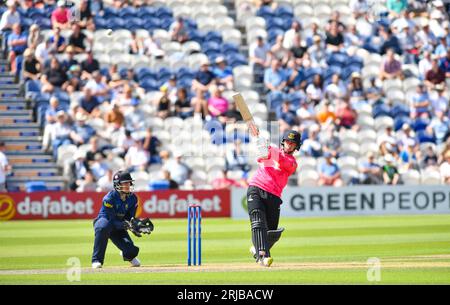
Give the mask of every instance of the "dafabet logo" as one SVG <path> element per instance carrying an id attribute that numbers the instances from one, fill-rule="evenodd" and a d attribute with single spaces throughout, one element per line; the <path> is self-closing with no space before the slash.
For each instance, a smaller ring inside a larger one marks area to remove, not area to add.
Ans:
<path id="1" fill-rule="evenodd" d="M 0 194 L 0 220 L 7 220 L 12 219 L 15 215 L 16 212 L 14 203 L 13 199 L 9 196 L 4 194 Z"/>

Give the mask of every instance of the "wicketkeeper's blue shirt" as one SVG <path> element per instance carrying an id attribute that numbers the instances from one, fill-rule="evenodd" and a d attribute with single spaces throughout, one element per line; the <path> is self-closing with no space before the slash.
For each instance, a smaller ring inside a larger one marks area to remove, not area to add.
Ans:
<path id="1" fill-rule="evenodd" d="M 125 199 L 124 201 L 120 198 L 120 194 L 115 190 L 108 193 L 103 199 L 102 203 L 102 207 L 97 217 L 97 218 L 105 218 L 112 222 L 116 229 L 122 229 L 124 220 L 129 220 L 134 217 L 138 206 L 138 200 L 136 195 L 132 194 Z"/>

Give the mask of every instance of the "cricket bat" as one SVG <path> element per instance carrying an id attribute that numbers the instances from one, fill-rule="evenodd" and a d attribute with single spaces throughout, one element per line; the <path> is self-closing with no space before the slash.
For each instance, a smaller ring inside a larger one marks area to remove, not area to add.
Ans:
<path id="1" fill-rule="evenodd" d="M 247 124 L 249 128 L 250 132 L 253 136 L 258 137 L 259 133 L 258 127 L 257 127 L 252 115 L 243 97 L 240 93 L 236 93 L 238 94 L 233 95 L 233 99 L 239 111 L 243 118 L 243 119 Z"/>

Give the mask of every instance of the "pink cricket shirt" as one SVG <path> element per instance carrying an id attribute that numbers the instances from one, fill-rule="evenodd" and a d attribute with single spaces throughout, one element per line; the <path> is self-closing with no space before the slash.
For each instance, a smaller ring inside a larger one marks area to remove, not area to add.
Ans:
<path id="1" fill-rule="evenodd" d="M 283 190 L 287 184 L 289 176 L 295 173 L 297 167 L 297 163 L 295 157 L 284 153 L 281 149 L 271 146 L 269 148 L 269 155 L 266 159 L 260 158 L 258 160 L 259 167 L 254 176 L 250 180 L 249 185 L 258 187 L 276 196 L 280 197 Z"/>

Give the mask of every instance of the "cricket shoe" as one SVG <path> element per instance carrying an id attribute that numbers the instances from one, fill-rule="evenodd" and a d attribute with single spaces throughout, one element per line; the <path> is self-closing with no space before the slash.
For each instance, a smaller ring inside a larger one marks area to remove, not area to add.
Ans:
<path id="1" fill-rule="evenodd" d="M 258 262 L 261 266 L 265 267 L 269 267 L 271 266 L 273 262 L 273 258 L 271 257 L 263 257 L 259 259 Z"/>
<path id="2" fill-rule="evenodd" d="M 102 268 L 102 264 L 99 262 L 93 262 L 92 264 L 92 268 L 94 269 L 98 269 Z"/>
<path id="3" fill-rule="evenodd" d="M 129 261 L 131 265 L 131 267 L 140 267 L 141 265 L 141 263 L 137 257 L 134 258 L 130 261 Z M 124 252 L 120 251 L 120 254 L 123 258 L 123 253 Z"/>

